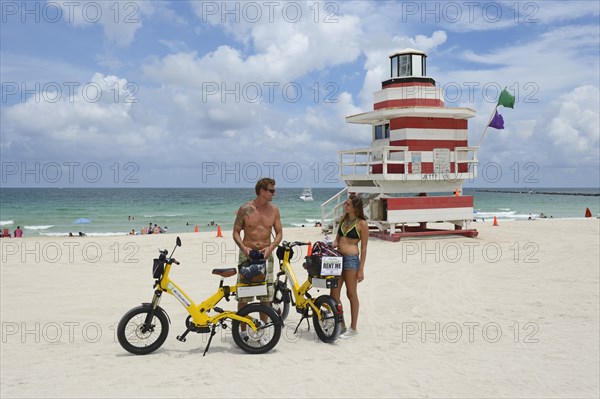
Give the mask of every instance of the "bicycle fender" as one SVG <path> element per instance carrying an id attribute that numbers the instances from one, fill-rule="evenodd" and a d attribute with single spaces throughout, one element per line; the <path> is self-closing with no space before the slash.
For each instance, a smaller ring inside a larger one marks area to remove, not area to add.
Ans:
<path id="1" fill-rule="evenodd" d="M 172 325 L 170 318 L 168 314 L 164 309 L 159 306 L 157 306 L 156 311 L 163 313 L 166 317 L 170 325 L 171 323 Z M 142 306 L 146 307 L 150 307 L 153 305 L 150 303 L 142 303 Z"/>

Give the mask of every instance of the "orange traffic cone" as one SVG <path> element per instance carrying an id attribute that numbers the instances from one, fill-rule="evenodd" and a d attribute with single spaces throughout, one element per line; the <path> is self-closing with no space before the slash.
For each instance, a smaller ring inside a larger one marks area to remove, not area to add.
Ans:
<path id="1" fill-rule="evenodd" d="M 587 207 L 585 213 L 585 217 L 587 218 L 591 218 L 592 216 L 592 214 L 589 208 L 590 207 Z"/>
<path id="2" fill-rule="evenodd" d="M 305 256 L 311 256 L 312 254 L 312 246 L 310 240 L 308 243 L 307 255 Z"/>
<path id="3" fill-rule="evenodd" d="M 220 225 L 218 225 L 217 233 L 217 237 L 223 237 Z"/>
<path id="4" fill-rule="evenodd" d="M 499 224 L 498 224 L 496 216 L 494 216 L 493 222 L 493 226 L 499 226 Z"/>
<path id="5" fill-rule="evenodd" d="M 459 190 L 458 187 L 455 191 L 455 195 L 454 193 L 455 196 L 460 196 Z"/>
<path id="6" fill-rule="evenodd" d="M 199 232 L 199 229 L 197 223 L 195 226 L 195 228 L 194 232 L 197 232 L 195 233 Z"/>

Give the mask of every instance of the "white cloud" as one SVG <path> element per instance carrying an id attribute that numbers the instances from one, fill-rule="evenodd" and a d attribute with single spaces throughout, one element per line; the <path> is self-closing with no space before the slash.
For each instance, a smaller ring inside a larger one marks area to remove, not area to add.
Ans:
<path id="1" fill-rule="evenodd" d="M 138 149 L 143 150 L 148 142 L 164 133 L 161 129 L 153 125 L 151 119 L 144 121 L 135 119 L 131 110 L 137 100 L 130 90 L 126 80 L 113 76 L 106 76 L 96 73 L 88 83 L 75 89 L 69 97 L 68 92 L 46 91 L 33 95 L 26 101 L 7 108 L 3 111 L 2 151 L 8 153 L 35 155 L 49 159 L 60 159 L 66 156 L 93 158 L 128 156 Z"/>
<path id="2" fill-rule="evenodd" d="M 531 143 L 544 150 L 544 163 L 549 166 L 566 166 L 570 167 L 585 166 L 600 167 L 599 153 L 600 149 L 600 92 L 597 86 L 586 85 L 578 87 L 554 101 L 549 105 L 535 127 Z"/>
<path id="3" fill-rule="evenodd" d="M 244 11 L 246 4 L 239 2 L 233 3 L 229 6 L 224 3 L 214 3 L 210 5 L 216 7 L 219 11 L 208 12 L 207 4 L 199 2 L 191 2 L 192 7 L 202 22 L 221 27 L 239 42 L 243 43 L 253 54 L 245 56 L 238 50 L 227 52 L 221 48 L 205 57 L 204 62 L 209 58 L 219 66 L 226 73 L 259 81 L 282 81 L 295 79 L 309 72 L 353 61 L 360 53 L 359 40 L 362 30 L 358 16 L 352 15 L 338 15 L 329 23 L 324 23 L 321 14 L 317 23 L 314 19 L 314 8 L 316 3 L 293 2 L 289 3 L 270 3 L 272 7 L 258 5 L 261 11 L 261 17 L 254 22 L 254 16 L 250 17 Z M 236 13 L 228 14 L 224 11 L 227 7 L 232 10 L 238 8 L 238 22 L 235 22 Z M 300 19 L 291 12 L 300 9 Z"/>

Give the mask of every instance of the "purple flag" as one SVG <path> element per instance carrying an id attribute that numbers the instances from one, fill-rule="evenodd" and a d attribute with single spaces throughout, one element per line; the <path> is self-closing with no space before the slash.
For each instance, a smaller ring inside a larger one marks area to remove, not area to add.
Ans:
<path id="1" fill-rule="evenodd" d="M 496 111 L 495 114 L 490 123 L 489 126 L 496 129 L 504 129 L 504 121 L 502 116 Z"/>

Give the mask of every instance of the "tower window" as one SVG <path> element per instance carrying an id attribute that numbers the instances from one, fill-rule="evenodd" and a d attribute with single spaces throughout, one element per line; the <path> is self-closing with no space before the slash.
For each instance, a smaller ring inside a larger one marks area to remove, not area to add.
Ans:
<path id="1" fill-rule="evenodd" d="M 374 140 L 387 139 L 389 139 L 390 136 L 389 123 L 387 124 L 374 125 Z"/>
<path id="2" fill-rule="evenodd" d="M 398 75 L 399 77 L 406 76 L 410 76 L 412 75 L 412 71 L 410 55 L 403 55 L 398 57 Z"/>

